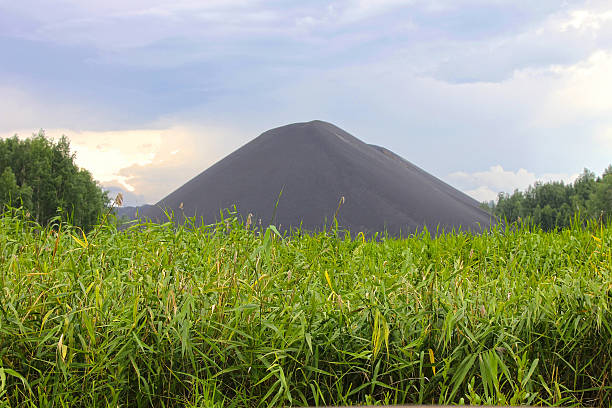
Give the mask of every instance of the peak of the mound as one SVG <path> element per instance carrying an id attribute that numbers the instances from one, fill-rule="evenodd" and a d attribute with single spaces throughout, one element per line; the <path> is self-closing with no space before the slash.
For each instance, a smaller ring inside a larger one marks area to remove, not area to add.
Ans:
<path id="1" fill-rule="evenodd" d="M 346 132 L 342 129 L 328 122 L 320 120 L 314 120 L 307 122 L 301 122 L 289 124 L 266 131 L 259 137 L 253 140 L 254 143 L 260 138 L 270 143 L 278 140 L 277 139 L 302 140 L 309 143 L 313 143 L 326 141 L 331 142 L 337 142 L 341 141 L 347 143 L 363 143 Z"/>
<path id="2" fill-rule="evenodd" d="M 405 234 L 424 227 L 449 229 L 456 228 L 480 230 L 490 225 L 490 216 L 480 209 L 476 201 L 385 148 L 366 144 L 335 125 L 320 120 L 280 126 L 265 132 L 215 164 L 164 198 L 152 209 L 147 209 L 144 215 L 156 219 L 164 219 L 162 208 L 173 210 L 175 214 L 202 217 L 206 224 L 219 218 L 220 210 L 234 207 L 244 219 L 250 213 L 263 224 L 271 222 L 283 228 L 300 226 L 309 230 L 317 230 L 330 223 L 334 216 L 340 199 L 345 198 L 338 217 L 339 225 L 354 232 L 374 233 L 386 231 L 392 235 Z"/>

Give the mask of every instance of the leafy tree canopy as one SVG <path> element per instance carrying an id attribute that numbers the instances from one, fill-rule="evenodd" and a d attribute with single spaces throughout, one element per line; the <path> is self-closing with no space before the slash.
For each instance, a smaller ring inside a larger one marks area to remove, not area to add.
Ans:
<path id="1" fill-rule="evenodd" d="M 87 170 L 79 168 L 74 162 L 75 154 L 71 153 L 68 139 L 64 135 L 56 142 L 46 137 L 43 130 L 23 141 L 16 136 L 0 141 L 0 209 L 8 205 L 21 206 L 39 223 L 45 224 L 52 218 L 58 215 L 85 229 L 90 229 L 97 221 L 100 214 L 109 204 L 109 198 Z"/>
<path id="2" fill-rule="evenodd" d="M 591 213 L 596 217 L 600 217 L 607 220 L 612 218 L 612 164 L 606 170 L 595 187 L 590 199 L 589 204 Z"/>
<path id="3" fill-rule="evenodd" d="M 492 207 L 493 214 L 501 219 L 512 222 L 521 220 L 526 221 L 539 225 L 545 230 L 568 227 L 577 213 L 582 218 L 595 218 L 604 221 L 612 219 L 612 165 L 606 169 L 601 177 L 596 177 L 595 173 L 587 169 L 571 184 L 566 184 L 562 182 L 536 183 L 524 192 L 516 190 L 512 194 L 500 193 L 497 202 Z"/>

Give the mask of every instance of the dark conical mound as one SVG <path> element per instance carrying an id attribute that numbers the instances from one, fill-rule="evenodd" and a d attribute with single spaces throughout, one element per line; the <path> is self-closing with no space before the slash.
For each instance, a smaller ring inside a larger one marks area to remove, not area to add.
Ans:
<path id="1" fill-rule="evenodd" d="M 340 199 L 344 197 L 345 201 L 338 213 L 338 225 L 355 233 L 361 231 L 369 234 L 386 231 L 393 236 L 404 235 L 426 226 L 431 230 L 439 227 L 448 231 L 452 228 L 477 231 L 487 228 L 491 222 L 489 214 L 479 208 L 478 202 L 384 148 L 366 144 L 334 125 L 319 120 L 283 126 L 266 132 L 221 160 L 160 201 L 157 205 L 144 210 L 142 215 L 155 219 L 164 219 L 162 208 L 172 209 L 177 214 L 202 216 L 206 224 L 219 219 L 220 209 L 235 207 L 244 219 L 252 212 L 254 222 L 260 219 L 265 225 L 271 221 L 282 228 L 302 226 L 305 230 L 319 230 L 333 219 Z M 282 189 L 282 194 L 275 214 L 275 203 Z"/>

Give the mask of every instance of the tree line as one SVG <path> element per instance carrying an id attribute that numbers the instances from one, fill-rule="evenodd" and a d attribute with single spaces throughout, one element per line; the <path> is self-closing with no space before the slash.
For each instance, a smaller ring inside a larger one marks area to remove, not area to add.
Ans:
<path id="1" fill-rule="evenodd" d="M 92 177 L 89 171 L 78 167 L 75 163 L 75 154 L 70 152 L 70 143 L 64 135 L 56 142 L 46 137 L 42 130 L 30 138 L 22 140 L 15 136 L 0 141 L 0 212 L 9 207 L 20 207 L 32 219 L 43 225 L 59 215 L 64 219 L 87 230 L 96 224 L 100 215 L 109 206 L 109 197 Z"/>
<path id="2" fill-rule="evenodd" d="M 572 183 L 566 184 L 561 181 L 544 183 L 537 182 L 525 191 L 515 190 L 512 194 L 500 193 L 496 202 L 485 203 L 485 207 L 499 219 L 511 222 L 521 221 L 535 224 L 548 231 L 569 226 L 576 216 L 581 219 L 594 218 L 604 222 L 612 220 L 612 164 L 598 178 L 594 172 L 587 169 Z"/>
<path id="3" fill-rule="evenodd" d="M 15 136 L 0 141 L 0 212 L 9 207 L 19 207 L 34 220 L 43 225 L 59 215 L 65 220 L 86 230 L 96 225 L 100 216 L 109 206 L 109 197 L 87 170 L 78 167 L 75 163 L 75 154 L 71 153 L 68 139 L 64 135 L 56 142 L 48 138 L 42 130 L 30 138 L 22 140 Z M 561 182 L 536 183 L 525 191 L 515 190 L 512 194 L 500 193 L 496 202 L 483 203 L 483 207 L 501 220 L 512 222 L 528 222 L 539 226 L 545 230 L 568 227 L 577 214 L 581 219 L 594 218 L 603 221 L 612 220 L 612 164 L 598 177 L 587 168 L 573 183 L 565 184 Z"/>

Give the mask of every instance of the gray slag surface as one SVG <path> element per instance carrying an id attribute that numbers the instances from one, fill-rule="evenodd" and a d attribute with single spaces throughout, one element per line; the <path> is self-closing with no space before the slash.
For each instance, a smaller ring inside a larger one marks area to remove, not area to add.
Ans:
<path id="1" fill-rule="evenodd" d="M 283 229 L 299 226 L 307 230 L 321 230 L 326 222 L 329 226 L 342 196 L 346 199 L 338 214 L 339 226 L 354 233 L 362 231 L 369 235 L 385 231 L 394 236 L 406 235 L 426 225 L 430 231 L 438 228 L 447 230 L 458 229 L 477 231 L 488 228 L 491 222 L 490 216 L 478 206 L 478 202 L 386 149 L 364 143 L 336 126 L 322 121 L 293 124 L 269 130 L 224 158 L 164 198 L 154 206 L 143 209 L 142 215 L 157 220 L 166 219 L 160 208 L 167 208 L 177 214 L 202 217 L 205 223 L 212 223 L 219 219 L 220 209 L 235 207 L 244 220 L 252 212 L 254 223 L 268 224 L 272 218 L 276 201 L 282 189 L 282 194 L 272 223 Z"/>

